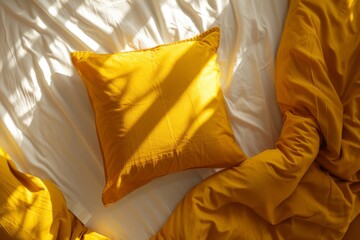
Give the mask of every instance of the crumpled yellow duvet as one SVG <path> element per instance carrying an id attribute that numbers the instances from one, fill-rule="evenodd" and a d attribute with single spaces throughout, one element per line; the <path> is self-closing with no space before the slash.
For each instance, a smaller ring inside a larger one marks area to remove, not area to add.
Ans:
<path id="1" fill-rule="evenodd" d="M 61 191 L 50 181 L 46 180 L 42 180 L 29 174 L 25 174 L 19 171 L 5 151 L 0 146 L 0 239 L 38 240 L 45 239 L 59 239 L 64 240 L 68 239 L 101 240 L 106 240 L 107 238 L 87 228 L 67 209 L 67 205 Z"/>
<path id="2" fill-rule="evenodd" d="M 278 103 L 283 115 L 283 126 L 281 134 L 274 149 L 265 151 L 246 160 L 238 166 L 221 171 L 205 180 L 188 193 L 178 205 L 170 217 L 153 239 L 342 239 L 347 232 L 346 239 L 356 239 L 359 233 L 360 225 L 353 224 L 349 226 L 360 212 L 360 43 L 359 31 L 360 5 L 358 0 L 329 0 L 325 1 L 313 0 L 291 0 L 276 61 L 276 87 Z"/>

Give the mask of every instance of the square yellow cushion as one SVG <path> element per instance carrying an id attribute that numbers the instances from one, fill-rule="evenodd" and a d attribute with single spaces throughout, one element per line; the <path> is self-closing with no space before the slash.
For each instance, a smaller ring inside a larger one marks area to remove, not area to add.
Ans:
<path id="1" fill-rule="evenodd" d="M 102 198 L 104 205 L 112 204 L 132 191 L 158 177 L 185 169 L 205 167 L 228 167 L 241 162 L 245 159 L 245 155 L 235 141 L 227 116 L 224 100 L 219 82 L 220 72 L 216 60 L 220 34 L 219 28 L 213 28 L 191 39 L 158 46 L 154 48 L 135 51 L 110 54 L 99 54 L 84 51 L 71 53 L 72 61 L 85 85 L 94 111 L 98 137 L 102 152 L 105 171 L 106 183 Z"/>

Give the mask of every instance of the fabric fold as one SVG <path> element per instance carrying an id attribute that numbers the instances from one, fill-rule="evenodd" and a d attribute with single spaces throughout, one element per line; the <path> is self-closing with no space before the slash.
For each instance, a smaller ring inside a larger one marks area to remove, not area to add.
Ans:
<path id="1" fill-rule="evenodd" d="M 358 32 L 360 1 L 318 1 L 292 0 L 290 6 L 279 48 L 276 63 L 276 90 L 278 103 L 283 116 L 283 129 L 274 149 L 264 151 L 235 167 L 224 170 L 208 178 L 193 189 L 180 203 L 163 227 L 153 239 L 279 239 L 342 239 L 351 223 L 360 212 L 359 203 L 359 179 L 360 129 L 359 112 L 360 107 L 359 94 L 359 68 L 354 59 L 359 59 L 360 53 L 360 40 Z"/>

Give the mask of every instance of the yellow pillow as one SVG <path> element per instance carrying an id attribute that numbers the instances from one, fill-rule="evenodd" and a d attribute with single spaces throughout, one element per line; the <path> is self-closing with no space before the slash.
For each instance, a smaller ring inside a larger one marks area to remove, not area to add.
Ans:
<path id="1" fill-rule="evenodd" d="M 104 205 L 112 204 L 132 191 L 158 177 L 181 170 L 203 167 L 227 167 L 239 163 L 245 159 L 245 155 L 235 141 L 232 130 L 229 124 L 224 101 L 219 82 L 220 73 L 216 60 L 220 34 L 219 28 L 213 28 L 193 38 L 169 44 L 165 44 L 150 49 L 110 54 L 98 54 L 91 52 L 75 52 L 71 53 L 73 63 L 86 86 L 95 115 L 96 126 L 103 157 L 106 182 L 102 198 Z"/>

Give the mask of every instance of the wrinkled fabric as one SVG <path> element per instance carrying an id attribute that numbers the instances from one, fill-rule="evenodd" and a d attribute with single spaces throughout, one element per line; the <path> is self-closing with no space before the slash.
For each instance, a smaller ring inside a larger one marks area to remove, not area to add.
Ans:
<path id="1" fill-rule="evenodd" d="M 30 1 L 13 0 L 0 2 L 0 143 L 12 157 L 18 169 L 44 179 L 51 179 L 61 190 L 72 213 L 91 229 L 98 231 L 113 239 L 149 239 L 161 227 L 177 204 L 191 188 L 216 170 L 208 168 L 194 169 L 171 174 L 157 179 L 136 190 L 109 208 L 103 208 L 101 196 L 105 180 L 101 155 L 93 113 L 86 89 L 71 62 L 69 52 L 82 50 L 100 53 L 112 53 L 144 49 L 192 37 L 215 26 L 221 27 L 221 36 L 217 60 L 219 64 L 221 85 L 231 126 L 237 141 L 248 156 L 252 156 L 262 150 L 274 146 L 281 130 L 281 116 L 276 101 L 273 82 L 275 56 L 288 6 L 287 0 L 274 0 L 270 1 L 256 0 L 237 1 L 231 0 L 125 0 L 116 1 L 110 0 L 34 0 Z"/>
<path id="2" fill-rule="evenodd" d="M 0 147 L 0 239 L 7 239 L 72 239 L 103 240 L 109 239 L 87 228 L 67 209 L 67 205 L 61 192 L 54 183 L 48 180 L 42 180 L 34 176 L 20 172 L 4 150 Z"/>
<path id="3" fill-rule="evenodd" d="M 342 239 L 351 223 L 360 211 L 359 199 L 360 155 L 360 121 L 359 117 L 360 101 L 360 41 L 358 32 L 359 28 L 360 6 L 359 1 L 318 1 L 292 0 L 290 6 L 276 61 L 276 84 L 277 100 L 283 116 L 283 129 L 274 149 L 264 151 L 233 168 L 224 170 L 208 178 L 188 193 L 153 239 Z M 352 225 L 351 230 L 360 227 Z M 349 234 L 347 240 L 355 235 Z"/>

